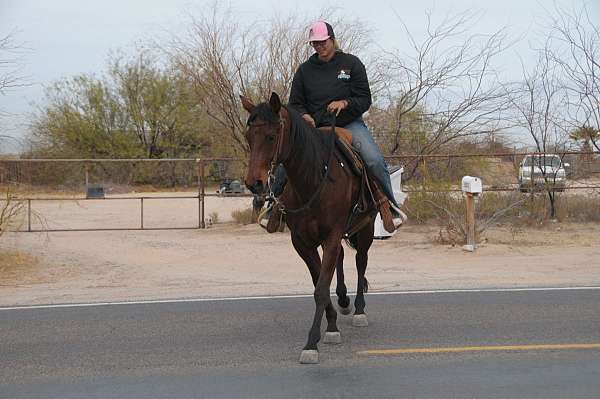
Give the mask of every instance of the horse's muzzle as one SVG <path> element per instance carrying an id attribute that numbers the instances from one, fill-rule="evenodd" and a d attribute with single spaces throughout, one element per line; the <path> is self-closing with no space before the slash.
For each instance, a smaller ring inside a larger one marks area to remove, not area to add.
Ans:
<path id="1" fill-rule="evenodd" d="M 246 186 L 253 194 L 257 195 L 261 195 L 265 192 L 265 187 L 262 181 L 263 180 L 257 180 L 251 185 L 246 182 Z"/>

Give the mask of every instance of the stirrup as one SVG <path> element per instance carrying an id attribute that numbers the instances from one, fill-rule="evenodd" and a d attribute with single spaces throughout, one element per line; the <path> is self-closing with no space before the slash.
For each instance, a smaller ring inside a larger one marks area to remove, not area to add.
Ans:
<path id="1" fill-rule="evenodd" d="M 269 202 L 265 208 L 265 209 L 260 212 L 258 216 L 258 224 L 262 227 L 266 229 L 268 224 L 268 222 L 272 212 L 273 204 L 272 202 Z"/>
<path id="2" fill-rule="evenodd" d="M 258 221 L 259 225 L 265 229 L 269 233 L 279 232 L 283 232 L 285 227 L 284 219 L 284 215 L 274 203 L 270 202 L 267 206 L 265 210 L 260 213 L 258 217 Z"/>

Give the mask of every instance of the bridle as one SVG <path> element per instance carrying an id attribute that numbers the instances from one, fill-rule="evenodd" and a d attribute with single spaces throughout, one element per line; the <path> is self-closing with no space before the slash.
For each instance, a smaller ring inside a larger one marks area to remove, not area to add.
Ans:
<path id="1" fill-rule="evenodd" d="M 274 176 L 274 171 L 277 166 L 282 161 L 278 161 L 280 154 L 282 146 L 283 138 L 283 130 L 285 127 L 285 122 L 283 118 L 279 114 L 279 129 L 276 135 L 275 151 L 274 152 L 270 162 L 270 168 L 268 172 L 268 179 L 269 197 L 274 198 L 271 187 L 272 186 L 271 181 Z M 265 123 L 253 124 L 248 124 L 249 127 L 260 127 L 270 125 L 269 123 L 263 122 Z"/>

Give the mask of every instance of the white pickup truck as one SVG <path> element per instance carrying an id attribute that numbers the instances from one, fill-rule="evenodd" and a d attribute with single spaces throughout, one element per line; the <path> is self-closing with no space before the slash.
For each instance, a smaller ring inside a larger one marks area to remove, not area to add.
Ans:
<path id="1" fill-rule="evenodd" d="M 545 188 L 549 188 L 555 191 L 564 191 L 566 184 L 566 176 L 565 167 L 569 167 L 569 163 L 563 163 L 561 157 L 556 154 L 533 154 L 526 155 L 520 164 L 518 181 L 520 191 L 525 192 L 533 190 L 539 190 Z"/>

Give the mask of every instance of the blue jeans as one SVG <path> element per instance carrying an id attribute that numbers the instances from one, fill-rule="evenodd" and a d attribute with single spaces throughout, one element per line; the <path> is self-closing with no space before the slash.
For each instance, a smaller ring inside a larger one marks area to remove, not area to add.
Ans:
<path id="1" fill-rule="evenodd" d="M 353 146 L 359 153 L 367 168 L 370 175 L 376 179 L 384 193 L 395 206 L 398 206 L 394 196 L 389 173 L 385 160 L 366 125 L 361 117 L 343 127 L 352 133 Z"/>
<path id="2" fill-rule="evenodd" d="M 390 178 L 386 163 L 377 145 L 362 118 L 359 118 L 344 127 L 352 133 L 353 146 L 359 153 L 366 166 L 370 176 L 376 179 L 384 193 L 393 204 L 398 207 L 394 196 Z M 282 164 L 279 164 L 274 173 L 275 176 L 272 188 L 273 196 L 278 197 L 282 193 L 287 181 L 287 174 Z"/>

